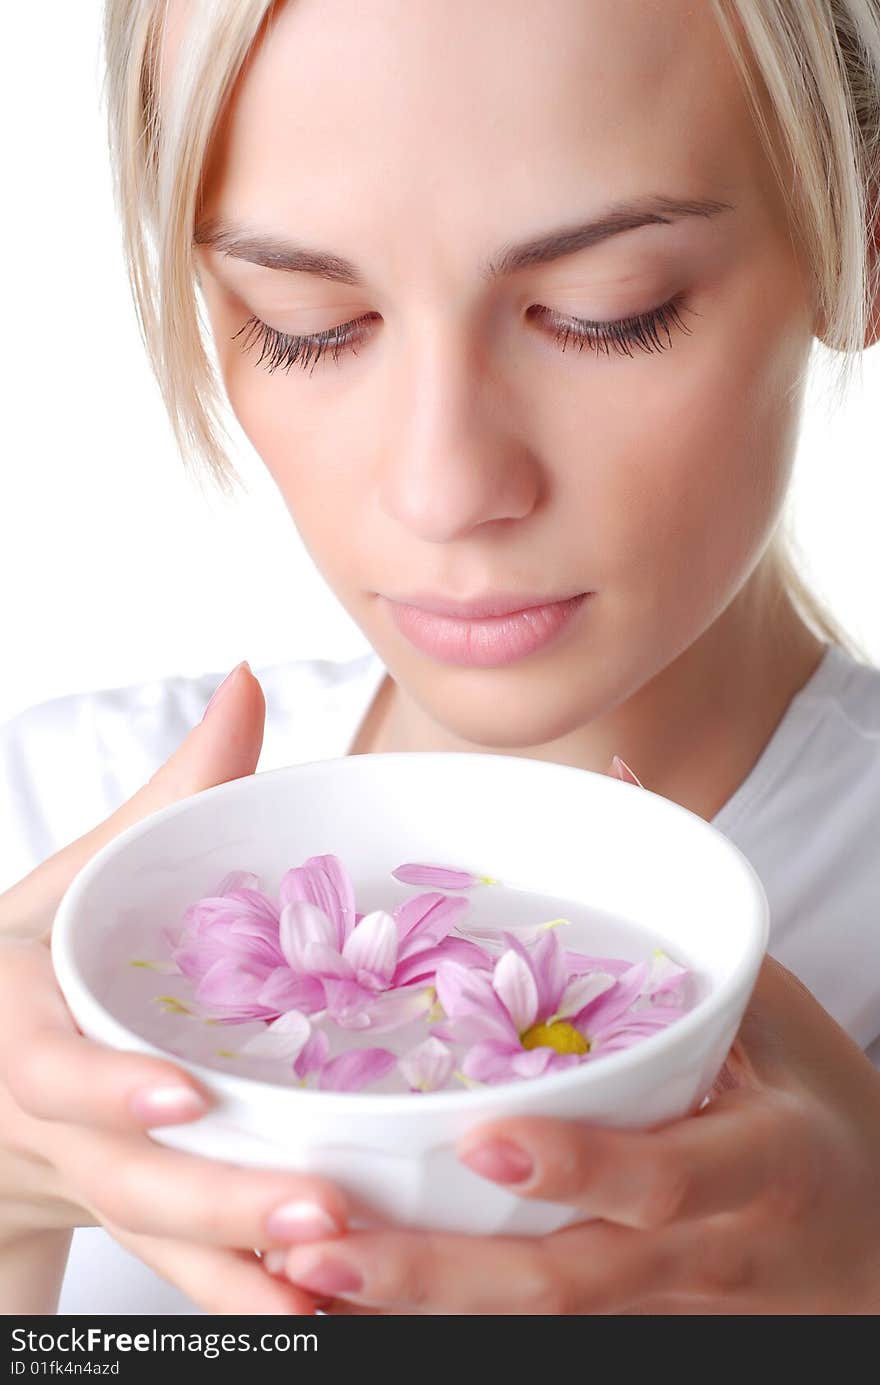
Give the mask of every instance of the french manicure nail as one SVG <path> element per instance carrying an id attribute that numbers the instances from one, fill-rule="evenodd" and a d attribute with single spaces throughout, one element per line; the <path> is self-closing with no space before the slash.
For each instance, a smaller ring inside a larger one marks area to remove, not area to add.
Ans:
<path id="1" fill-rule="evenodd" d="M 460 1154 L 461 1161 L 480 1175 L 500 1183 L 513 1184 L 524 1182 L 533 1172 L 533 1164 L 531 1158 L 522 1149 L 508 1141 L 496 1140 L 480 1144 Z"/>
<path id="2" fill-rule="evenodd" d="M 208 1111 L 208 1102 L 194 1089 L 183 1085 L 151 1088 L 142 1088 L 135 1091 L 129 1099 L 129 1108 L 138 1120 L 149 1125 L 184 1123 L 202 1117 Z"/>
<path id="3" fill-rule="evenodd" d="M 213 706 L 217 704 L 227 689 L 228 689 L 236 675 L 242 668 L 246 668 L 251 672 L 248 660 L 243 660 L 226 676 L 218 686 L 208 703 L 203 714 L 202 720 L 204 721 Z"/>
<path id="4" fill-rule="evenodd" d="M 294 1267 L 288 1277 L 294 1282 L 311 1291 L 332 1296 L 362 1292 L 363 1286 L 363 1276 L 353 1267 L 340 1261 L 330 1260 L 318 1260 L 316 1264 L 306 1266 L 301 1272 Z"/>
<path id="5" fill-rule="evenodd" d="M 616 753 L 612 758 L 610 773 L 615 776 L 626 782 L 630 782 L 640 787 L 644 787 L 626 763 Z"/>
<path id="6" fill-rule="evenodd" d="M 267 1218 L 266 1229 L 272 1239 L 295 1243 L 319 1240 L 340 1234 L 342 1227 L 321 1205 L 306 1201 L 291 1201 L 275 1209 Z"/>

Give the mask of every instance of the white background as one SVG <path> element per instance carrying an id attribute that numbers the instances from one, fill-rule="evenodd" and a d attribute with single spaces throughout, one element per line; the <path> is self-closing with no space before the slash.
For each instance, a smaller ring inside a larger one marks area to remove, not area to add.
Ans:
<path id="1" fill-rule="evenodd" d="M 2 236 L 4 369 L 2 501 L 0 508 L 0 634 L 3 646 L 0 722 L 31 704 L 74 691 L 119 686 L 155 676 L 224 671 L 246 657 L 254 667 L 303 656 L 348 658 L 369 645 L 315 570 L 269 477 L 239 429 L 235 462 L 251 493 L 232 503 L 187 481 L 139 337 L 123 266 L 111 193 L 100 86 L 100 0 L 11 4 L 4 9 L 4 79 L 0 93 L 0 135 L 5 183 Z M 821 402 L 821 375 L 810 389 L 793 492 L 800 541 L 809 557 L 810 575 L 837 613 L 880 663 L 880 544 L 876 533 L 880 504 L 880 346 L 866 355 L 863 384 L 833 417 Z"/>

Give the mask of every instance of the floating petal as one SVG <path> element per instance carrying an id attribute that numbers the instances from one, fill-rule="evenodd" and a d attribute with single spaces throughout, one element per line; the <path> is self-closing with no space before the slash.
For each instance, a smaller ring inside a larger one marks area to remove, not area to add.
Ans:
<path id="1" fill-rule="evenodd" d="M 389 1072 L 397 1060 L 394 1054 L 383 1048 L 353 1050 L 342 1054 L 325 1063 L 319 1073 L 318 1086 L 321 1090 L 336 1091 L 357 1091 L 372 1081 L 378 1080 Z"/>
<path id="2" fill-rule="evenodd" d="M 430 1037 L 399 1059 L 398 1065 L 411 1090 L 424 1092 L 436 1090 L 447 1083 L 452 1073 L 454 1065 L 454 1057 L 452 1051 L 445 1043 L 434 1037 Z"/>
<path id="3" fill-rule="evenodd" d="M 246 1042 L 239 1051 L 244 1056 L 263 1058 L 296 1059 L 311 1034 L 311 1025 L 307 1017 L 297 1010 L 290 1010 L 266 1026 L 263 1031 Z"/>
<path id="4" fill-rule="evenodd" d="M 293 1070 L 300 1079 L 305 1079 L 311 1072 L 321 1069 L 326 1062 L 329 1052 L 329 1039 L 326 1033 L 321 1030 L 313 1029 L 310 1036 L 293 1064 Z"/>
<path id="5" fill-rule="evenodd" d="M 499 883 L 489 877 L 476 875 L 468 871 L 447 867 L 416 863 L 406 863 L 393 870 L 390 874 L 403 883 L 433 887 L 440 890 L 471 888 L 479 884 Z"/>

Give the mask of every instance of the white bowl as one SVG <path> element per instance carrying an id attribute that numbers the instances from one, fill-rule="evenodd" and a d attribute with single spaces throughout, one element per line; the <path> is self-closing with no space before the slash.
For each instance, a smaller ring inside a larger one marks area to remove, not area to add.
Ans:
<path id="1" fill-rule="evenodd" d="M 553 1116 L 621 1127 L 643 1127 L 688 1114 L 700 1105 L 722 1065 L 750 996 L 767 943 L 770 909 L 755 869 L 730 841 L 698 816 L 662 796 L 609 776 L 522 757 L 472 753 L 415 752 L 345 756 L 260 773 L 204 790 L 130 827 L 99 851 L 74 879 L 59 905 L 51 938 L 57 980 L 83 1033 L 114 1048 L 157 1054 L 167 1052 L 139 1032 L 118 986 L 132 956 L 168 956 L 160 930 L 178 923 L 186 906 L 213 892 L 228 870 L 253 871 L 265 891 L 276 894 L 283 873 L 314 855 L 336 853 L 354 881 L 360 913 L 412 895 L 390 876 L 404 861 L 446 864 L 520 888 L 597 907 L 642 928 L 695 973 L 702 996 L 686 1015 L 633 1047 L 554 1074 L 495 1086 L 420 1094 L 315 1091 L 258 1080 L 173 1056 L 218 1099 L 215 1108 L 196 1122 L 151 1131 L 163 1144 L 242 1165 L 290 1168 L 333 1178 L 349 1192 L 360 1225 L 374 1221 L 485 1234 L 545 1234 L 583 1216 L 557 1203 L 520 1198 L 472 1173 L 455 1158 L 453 1144 L 470 1126 L 510 1113 Z M 605 935 L 591 952 L 630 956 Z M 645 940 L 631 960 L 646 956 Z"/>

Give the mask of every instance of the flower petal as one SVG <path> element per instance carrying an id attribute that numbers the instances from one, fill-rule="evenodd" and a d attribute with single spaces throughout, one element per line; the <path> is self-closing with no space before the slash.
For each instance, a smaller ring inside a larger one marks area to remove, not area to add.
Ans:
<path id="1" fill-rule="evenodd" d="M 492 1083 L 512 1080 L 516 1075 L 513 1065 L 513 1061 L 517 1054 L 524 1052 L 518 1043 L 495 1040 L 484 1040 L 471 1047 L 462 1062 L 461 1069 L 465 1076 L 475 1081 Z"/>
<path id="2" fill-rule="evenodd" d="M 332 853 L 310 857 L 302 866 L 289 870 L 282 879 L 279 890 L 281 906 L 296 900 L 304 900 L 321 909 L 331 921 L 334 929 L 333 943 L 340 951 L 355 922 L 355 901 L 353 884 L 341 860 Z"/>
<path id="3" fill-rule="evenodd" d="M 262 1032 L 249 1040 L 239 1049 L 240 1054 L 256 1057 L 296 1059 L 311 1034 L 311 1024 L 307 1017 L 297 1010 L 290 1010 L 266 1026 Z"/>
<path id="4" fill-rule="evenodd" d="M 470 909 L 470 901 L 465 898 L 456 898 L 440 893 L 428 893 L 413 897 L 394 910 L 399 936 L 399 957 L 403 958 L 417 951 L 433 947 L 448 936 L 459 920 Z"/>
<path id="5" fill-rule="evenodd" d="M 334 947 L 316 941 L 306 943 L 303 950 L 305 970 L 321 978 L 353 979 L 354 971 L 350 963 L 338 953 Z"/>
<path id="6" fill-rule="evenodd" d="M 639 996 L 648 973 L 648 963 L 639 963 L 630 967 L 628 971 L 618 978 L 613 986 L 583 1007 L 572 1019 L 573 1024 L 593 1043 L 597 1041 L 604 1029 L 616 1023 Z"/>
<path id="7" fill-rule="evenodd" d="M 352 1050 L 337 1056 L 324 1064 L 319 1074 L 318 1085 L 321 1090 L 336 1091 L 355 1091 L 387 1074 L 397 1061 L 394 1054 L 382 1048 Z"/>
<path id="8" fill-rule="evenodd" d="M 642 993 L 652 997 L 662 993 L 676 992 L 690 974 L 689 969 L 677 964 L 661 949 L 656 948 L 649 964 L 649 971 L 644 984 Z"/>
<path id="9" fill-rule="evenodd" d="M 544 933 L 559 926 L 570 925 L 571 921 L 565 918 L 556 918 L 535 924 L 505 923 L 503 930 L 513 935 L 526 947 L 533 945 Z M 467 938 L 503 946 L 502 924 L 470 923 L 458 925 L 458 931 Z"/>
<path id="10" fill-rule="evenodd" d="M 456 1030 L 465 1042 L 472 1036 L 482 1039 L 492 1038 L 518 1044 L 519 1036 L 505 1007 L 493 988 L 491 974 L 483 971 L 471 970 L 455 961 L 444 960 L 437 964 L 434 981 L 440 1002 L 447 1017 L 454 1022 Z"/>
<path id="11" fill-rule="evenodd" d="M 565 950 L 560 941 L 558 934 L 554 932 L 544 932 L 537 940 L 530 953 L 531 964 L 538 987 L 538 1014 L 543 1017 L 555 1011 L 558 1006 L 568 978 L 565 962 Z"/>
<path id="12" fill-rule="evenodd" d="M 249 969 L 236 957 L 219 957 L 208 969 L 195 986 L 195 999 L 211 1014 L 231 1022 L 244 1022 L 248 1020 L 266 1017 L 266 1008 L 257 999 L 265 979 L 262 969 Z"/>
<path id="13" fill-rule="evenodd" d="M 628 971 L 633 965 L 633 961 L 622 959 L 602 957 L 570 951 L 567 948 L 564 952 L 564 965 L 569 976 L 586 972 L 599 971 L 607 972 L 617 977 Z"/>
<path id="14" fill-rule="evenodd" d="M 401 1027 L 418 1019 L 429 1011 L 433 1002 L 433 992 L 429 987 L 414 985 L 383 992 L 367 1002 L 366 1011 L 369 1022 L 367 1026 L 372 1033 L 387 1032 Z"/>
<path id="15" fill-rule="evenodd" d="M 538 990 L 532 969 L 515 950 L 508 950 L 496 962 L 493 973 L 492 986 L 507 1010 L 516 1031 L 520 1034 L 534 1024 L 538 1016 Z"/>
<path id="16" fill-rule="evenodd" d="M 453 1052 L 445 1043 L 434 1037 L 429 1037 L 399 1059 L 398 1066 L 411 1090 L 424 1092 L 436 1090 L 446 1084 L 451 1076 L 455 1062 Z"/>
<path id="17" fill-rule="evenodd" d="M 311 942 L 318 942 L 335 949 L 337 945 L 337 929 L 332 919 L 320 908 L 310 901 L 294 898 L 285 903 L 281 909 L 279 932 L 279 945 L 284 958 L 295 971 L 309 970 L 304 958 L 305 947 Z"/>
<path id="18" fill-rule="evenodd" d="M 329 1038 L 323 1030 L 313 1029 L 311 1034 L 293 1065 L 293 1070 L 299 1078 L 304 1079 L 312 1072 L 321 1068 L 326 1062 L 329 1052 Z"/>
<path id="19" fill-rule="evenodd" d="M 343 1028 L 369 1030 L 374 1033 L 394 1030 L 412 1022 L 427 1014 L 433 1002 L 433 993 L 427 986 L 413 986 L 386 991 L 378 994 L 369 992 L 355 982 L 328 980 L 324 984 L 327 997 L 328 1016 Z"/>
<path id="20" fill-rule="evenodd" d="M 524 1049 L 513 1057 L 511 1065 L 516 1076 L 523 1078 L 537 1077 L 547 1071 L 576 1065 L 579 1061 L 578 1055 L 571 1054 L 565 1055 L 557 1053 L 551 1046 L 539 1046 L 529 1050 Z M 568 1060 L 559 1064 L 558 1059 Z"/>
<path id="21" fill-rule="evenodd" d="M 615 977 L 609 972 L 594 971 L 569 978 L 558 1004 L 554 1018 L 563 1018 L 575 1014 L 615 984 Z"/>
<path id="22" fill-rule="evenodd" d="M 369 1005 L 373 997 L 372 993 L 367 991 L 353 979 L 325 977 L 323 983 L 328 1017 L 346 1029 L 366 1029 L 369 1025 Z"/>
<path id="23" fill-rule="evenodd" d="M 228 873 L 218 885 L 214 893 L 218 896 L 222 896 L 236 890 L 244 888 L 259 889 L 259 877 L 252 873 L 239 870 Z"/>
<path id="24" fill-rule="evenodd" d="M 464 939 L 447 937 L 435 947 L 418 952 L 398 962 L 393 978 L 394 986 L 406 985 L 414 981 L 432 979 L 439 961 L 447 959 L 461 963 L 472 969 L 491 970 L 494 959 L 475 944 Z"/>
<path id="25" fill-rule="evenodd" d="M 403 883 L 433 887 L 441 890 L 454 889 L 467 889 L 482 883 L 490 883 L 489 877 L 475 875 L 470 872 L 446 867 L 414 863 L 407 863 L 398 867 L 391 872 L 392 876 Z"/>
<path id="26" fill-rule="evenodd" d="M 322 983 L 317 977 L 295 972 L 286 965 L 273 968 L 257 993 L 257 1001 L 263 1006 L 279 1015 L 288 1010 L 297 1009 L 309 1014 L 324 1008 L 326 1003 Z"/>
<path id="27" fill-rule="evenodd" d="M 342 956 L 354 969 L 367 971 L 383 979 L 386 985 L 390 983 L 397 962 L 398 932 L 394 918 L 386 911 L 379 909 L 369 913 L 353 928 L 342 949 Z"/>

